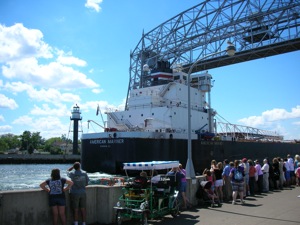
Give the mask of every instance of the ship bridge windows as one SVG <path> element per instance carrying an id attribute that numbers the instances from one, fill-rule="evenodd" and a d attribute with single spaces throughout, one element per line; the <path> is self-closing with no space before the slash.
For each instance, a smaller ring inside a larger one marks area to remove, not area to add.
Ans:
<path id="1" fill-rule="evenodd" d="M 180 83 L 185 83 L 187 79 L 187 78 L 186 74 L 182 73 L 178 74 L 173 76 L 173 80 Z"/>

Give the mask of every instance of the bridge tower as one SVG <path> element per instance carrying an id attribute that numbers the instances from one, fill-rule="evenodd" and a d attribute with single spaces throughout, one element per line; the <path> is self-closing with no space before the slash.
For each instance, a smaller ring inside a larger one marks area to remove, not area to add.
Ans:
<path id="1" fill-rule="evenodd" d="M 73 149 L 72 153 L 75 154 L 79 154 L 78 147 L 78 131 L 79 133 L 78 124 L 80 120 L 81 122 L 82 118 L 80 115 L 81 114 L 80 110 L 80 107 L 76 105 L 75 107 L 74 105 L 72 112 L 71 110 L 72 116 L 70 117 L 71 123 L 73 120 Z"/>

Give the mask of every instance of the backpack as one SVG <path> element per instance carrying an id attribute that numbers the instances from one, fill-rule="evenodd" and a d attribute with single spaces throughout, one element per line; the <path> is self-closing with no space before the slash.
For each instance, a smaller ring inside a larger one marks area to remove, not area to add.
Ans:
<path id="1" fill-rule="evenodd" d="M 237 181 L 242 181 L 243 180 L 243 176 L 242 172 L 238 169 L 236 169 L 234 173 L 234 179 Z"/>

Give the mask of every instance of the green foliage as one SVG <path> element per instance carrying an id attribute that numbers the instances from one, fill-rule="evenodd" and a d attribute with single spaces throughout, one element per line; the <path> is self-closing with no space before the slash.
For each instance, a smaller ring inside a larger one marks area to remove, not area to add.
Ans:
<path id="1" fill-rule="evenodd" d="M 7 144 L 3 138 L 0 138 L 0 152 L 3 152 L 9 149 L 8 142 Z"/>
<path id="2" fill-rule="evenodd" d="M 62 145 L 72 144 L 72 140 L 67 138 L 66 139 L 66 135 L 62 135 L 61 137 L 54 137 L 47 140 L 43 139 L 40 135 L 40 132 L 35 132 L 31 133 L 30 131 L 24 131 L 22 135 L 5 134 L 0 136 L 0 154 L 10 149 L 14 149 L 19 148 L 20 151 L 26 151 L 30 154 L 32 154 L 35 149 L 39 149 L 39 151 L 43 151 L 48 152 L 51 154 L 64 154 L 64 151 L 62 149 Z"/>
<path id="3" fill-rule="evenodd" d="M 20 147 L 20 143 L 19 136 L 11 134 L 0 135 L 0 151 L 2 152 L 6 151 L 10 149 L 15 149 Z"/>

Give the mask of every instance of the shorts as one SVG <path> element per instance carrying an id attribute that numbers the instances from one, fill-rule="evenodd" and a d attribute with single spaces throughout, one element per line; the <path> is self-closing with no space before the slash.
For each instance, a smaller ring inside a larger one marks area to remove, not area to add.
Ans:
<path id="1" fill-rule="evenodd" d="M 232 191 L 236 191 L 240 192 L 244 191 L 244 182 L 233 182 L 231 183 L 232 185 Z"/>
<path id="2" fill-rule="evenodd" d="M 181 182 L 181 184 L 179 188 L 179 191 L 182 192 L 186 192 L 187 182 Z"/>
<path id="3" fill-rule="evenodd" d="M 49 199 L 49 205 L 50 207 L 57 206 L 66 206 L 66 199 L 60 196 L 51 196 L 50 194 Z"/>
<path id="4" fill-rule="evenodd" d="M 290 176 L 291 172 L 290 174 L 290 171 L 287 171 L 286 170 L 285 175 L 286 180 L 290 180 L 291 177 Z"/>
<path id="5" fill-rule="evenodd" d="M 219 187 L 223 186 L 223 181 L 221 178 L 220 180 L 216 180 L 214 184 L 216 186 L 214 187 Z"/>
<path id="6" fill-rule="evenodd" d="M 73 209 L 86 208 L 86 193 L 78 194 L 73 194 L 71 193 L 70 195 L 71 205 Z"/>

